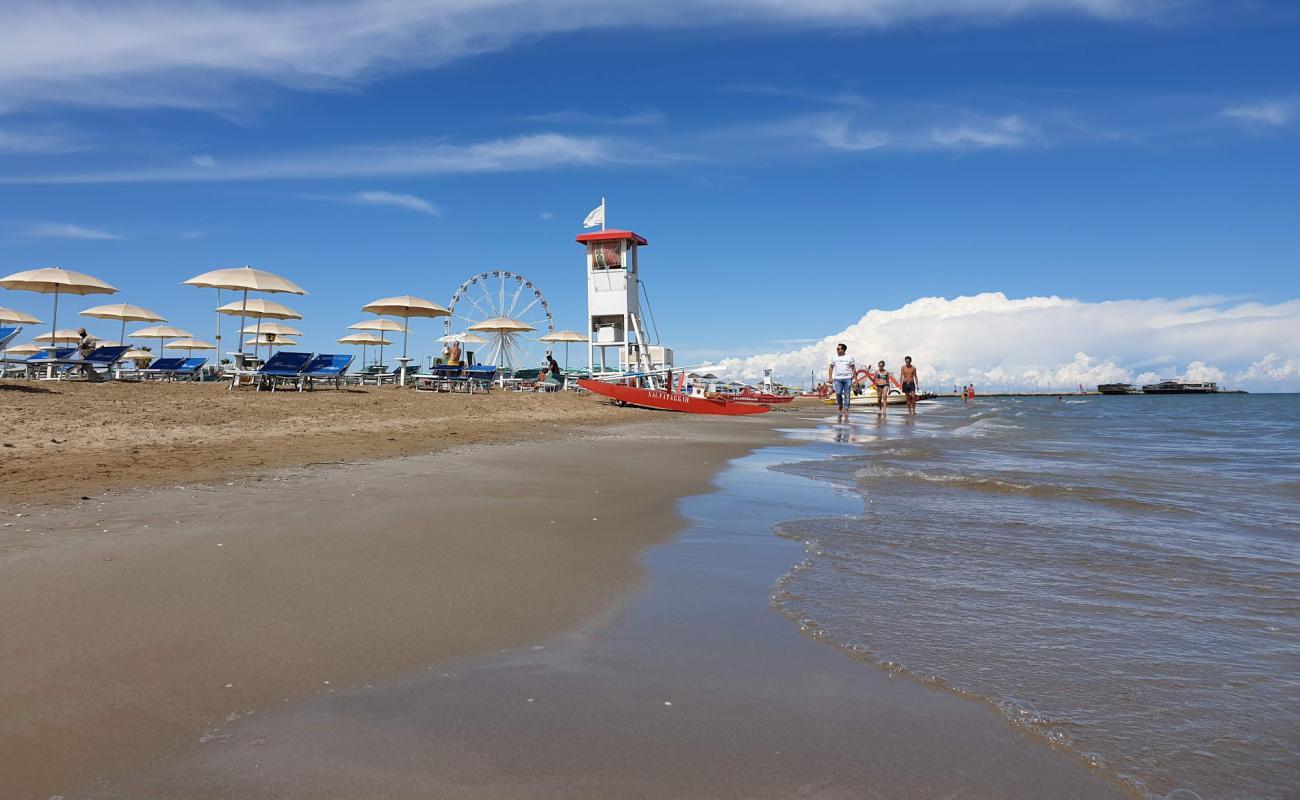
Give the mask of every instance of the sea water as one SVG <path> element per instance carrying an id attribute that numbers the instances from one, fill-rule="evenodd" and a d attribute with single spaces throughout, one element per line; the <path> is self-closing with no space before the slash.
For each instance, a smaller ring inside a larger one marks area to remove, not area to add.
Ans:
<path id="1" fill-rule="evenodd" d="M 784 467 L 854 488 L 864 499 L 863 515 L 782 524 L 777 533 L 803 541 L 810 557 L 780 582 L 774 602 L 809 633 L 855 656 L 988 705 L 1029 734 L 1152 797 L 1223 799 L 1300 797 L 1300 395 L 1014 398 L 937 401 L 912 418 L 898 412 L 857 414 L 852 425 L 829 428 L 839 440 L 859 443 L 860 454 Z"/>

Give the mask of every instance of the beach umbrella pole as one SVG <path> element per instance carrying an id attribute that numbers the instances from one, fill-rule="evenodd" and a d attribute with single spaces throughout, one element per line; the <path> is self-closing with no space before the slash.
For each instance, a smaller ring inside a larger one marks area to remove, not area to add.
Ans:
<path id="1" fill-rule="evenodd" d="M 409 317 L 403 317 L 404 321 L 404 330 L 403 347 L 402 364 L 400 374 L 400 382 L 404 387 L 405 383 L 407 362 L 407 344 L 409 336 Z"/>
<path id="2" fill-rule="evenodd" d="M 55 338 L 55 332 L 57 329 L 57 320 L 59 293 L 58 285 L 56 283 L 54 291 L 54 300 L 52 320 L 51 337 L 49 357 L 53 358 L 57 349 L 57 342 Z M 49 378 L 53 377 L 53 364 L 48 364 L 45 377 Z"/>
<path id="3" fill-rule="evenodd" d="M 221 319 L 222 315 L 219 309 L 216 313 L 216 333 L 217 357 L 218 369 L 220 365 L 221 329 Z M 217 308 L 220 309 L 221 305 L 221 289 L 217 287 Z"/>

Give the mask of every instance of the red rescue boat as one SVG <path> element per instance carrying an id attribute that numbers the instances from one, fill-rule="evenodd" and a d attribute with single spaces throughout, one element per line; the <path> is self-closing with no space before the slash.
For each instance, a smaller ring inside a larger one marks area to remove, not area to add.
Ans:
<path id="1" fill-rule="evenodd" d="M 717 399 L 660 389 L 649 389 L 590 379 L 578 379 L 577 384 L 585 389 L 610 398 L 620 403 L 647 408 L 688 413 L 718 415 L 749 415 L 769 412 L 770 407 L 752 402 L 737 402 L 733 400 Z"/>

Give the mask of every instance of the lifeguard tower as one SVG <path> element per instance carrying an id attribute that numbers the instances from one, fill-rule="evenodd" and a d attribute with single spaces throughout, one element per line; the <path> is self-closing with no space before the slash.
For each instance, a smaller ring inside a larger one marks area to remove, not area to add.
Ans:
<path id="1" fill-rule="evenodd" d="M 609 229 L 577 235 L 576 241 L 585 247 L 588 273 L 589 353 L 589 374 L 594 377 L 611 369 L 622 372 L 645 373 L 672 368 L 672 351 L 650 340 L 641 311 L 641 286 L 639 268 L 639 248 L 649 245 L 646 239 L 631 231 Z M 664 381 L 664 374 L 658 373 L 641 376 L 639 382 L 650 387 L 660 387 Z"/>

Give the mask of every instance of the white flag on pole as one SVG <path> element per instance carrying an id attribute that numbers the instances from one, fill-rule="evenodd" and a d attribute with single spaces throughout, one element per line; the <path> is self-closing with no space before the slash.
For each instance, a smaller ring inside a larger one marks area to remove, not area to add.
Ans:
<path id="1" fill-rule="evenodd" d="M 584 228 L 591 228 L 604 225 L 605 219 L 605 206 L 602 200 L 602 204 L 598 206 L 589 213 L 584 220 L 583 225 Z"/>

